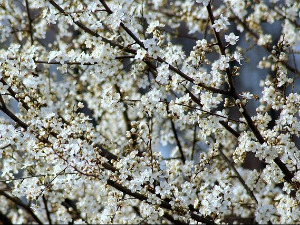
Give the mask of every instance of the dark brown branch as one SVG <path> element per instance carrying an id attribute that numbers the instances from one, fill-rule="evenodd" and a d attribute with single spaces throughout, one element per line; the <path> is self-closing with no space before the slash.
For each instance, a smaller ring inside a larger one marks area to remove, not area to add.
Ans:
<path id="1" fill-rule="evenodd" d="M 7 108 L 3 100 L 2 95 L 0 95 L 0 101 L 2 105 L 1 104 L 0 110 L 1 110 L 6 114 L 15 122 L 22 127 L 22 128 L 27 129 L 28 125 L 22 121 L 12 112 Z"/>
<path id="2" fill-rule="evenodd" d="M 3 76 L 0 80 L 1 83 L 2 81 L 3 85 L 7 85 L 8 87 L 8 89 L 7 89 L 11 96 L 17 100 L 17 101 L 21 103 L 23 107 L 27 110 L 29 110 L 29 108 L 28 106 L 22 99 L 18 99 L 16 96 L 17 92 L 16 94 L 12 89 L 3 78 Z"/>
<path id="3" fill-rule="evenodd" d="M 191 98 L 195 103 L 201 107 L 203 107 L 203 105 L 200 100 L 200 99 L 195 96 L 189 89 L 184 86 L 186 94 L 187 92 Z"/>
<path id="4" fill-rule="evenodd" d="M 0 195 L 2 195 L 8 199 L 13 202 L 17 205 L 21 207 L 30 214 L 35 221 L 39 224 L 42 225 L 43 223 L 41 221 L 35 214 L 30 207 L 25 204 L 19 199 L 15 197 L 13 197 L 9 195 L 4 191 L 0 190 Z"/>
<path id="5" fill-rule="evenodd" d="M 27 15 L 29 23 L 29 30 L 31 42 L 32 46 L 34 42 L 33 35 L 32 20 L 30 13 L 29 5 L 28 0 L 25 0 L 26 5 Z"/>
<path id="6" fill-rule="evenodd" d="M 50 225 L 52 225 L 52 222 L 50 213 L 47 203 L 47 198 L 46 200 L 45 195 L 42 196 L 42 197 L 44 204 L 46 212 L 47 218 L 49 222 Z"/>
<path id="7" fill-rule="evenodd" d="M 191 160 L 193 160 L 195 152 L 196 143 L 197 131 L 197 126 L 199 125 L 195 124 L 194 126 L 193 141 L 192 149 Z"/>
<path id="8" fill-rule="evenodd" d="M 181 157 L 181 159 L 184 165 L 186 159 L 183 152 L 182 146 L 177 133 L 174 122 L 170 116 L 170 120 L 173 133 L 174 137 L 175 137 L 176 143 L 178 147 Z M 167 102 L 166 103 L 166 108 L 168 115 L 169 113 L 169 106 Z"/>
<path id="9" fill-rule="evenodd" d="M 190 77 L 184 73 L 180 70 L 169 64 L 164 60 L 159 57 L 158 56 L 157 60 L 162 63 L 167 63 L 169 65 L 169 69 L 176 73 L 185 79 L 191 82 L 192 83 L 194 83 L 194 79 Z M 225 95 L 229 95 L 229 92 L 226 90 L 224 90 L 208 86 L 202 83 L 198 83 L 197 85 L 205 89 L 214 93 L 224 94 Z"/>
<path id="10" fill-rule="evenodd" d="M 128 115 L 128 107 L 129 106 L 125 105 L 125 110 L 123 112 L 123 117 L 125 121 L 126 126 L 126 130 L 131 130 L 132 126 L 131 127 L 131 122 Z M 123 94 L 122 94 L 120 89 L 118 85 L 115 84 L 114 86 L 117 92 L 120 96 L 121 99 L 123 99 Z"/>
<path id="11" fill-rule="evenodd" d="M 219 121 L 219 122 L 223 127 L 237 138 L 241 135 L 240 134 L 232 128 L 224 121 Z"/>
<path id="12" fill-rule="evenodd" d="M 147 201 L 147 197 L 141 194 L 136 192 L 132 192 L 132 191 L 124 187 L 118 183 L 109 179 L 107 182 L 107 184 L 113 187 L 122 192 L 142 201 Z M 215 224 L 213 221 L 206 218 L 202 216 L 200 216 L 192 212 L 190 212 L 191 217 L 195 220 L 199 222 L 202 222 L 211 225 Z M 162 201 L 160 205 L 160 207 L 167 209 L 172 211 L 172 208 L 170 204 L 165 201 Z"/>
<path id="13" fill-rule="evenodd" d="M 185 163 L 185 157 L 184 155 L 182 146 L 177 133 L 174 122 L 172 119 L 173 118 L 170 118 L 172 130 L 175 138 L 176 142 L 177 145 L 180 153 L 182 162 Z"/>
<path id="14" fill-rule="evenodd" d="M 12 223 L 10 219 L 4 214 L 0 211 L 0 221 L 1 223 L 0 224 L 12 225 Z"/>

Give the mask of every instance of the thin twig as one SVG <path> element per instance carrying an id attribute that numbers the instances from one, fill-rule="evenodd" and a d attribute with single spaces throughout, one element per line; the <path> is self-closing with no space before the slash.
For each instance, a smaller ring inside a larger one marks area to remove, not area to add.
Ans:
<path id="1" fill-rule="evenodd" d="M 33 35 L 32 20 L 30 13 L 29 5 L 28 0 L 25 0 L 26 5 L 27 15 L 29 23 L 29 30 L 31 42 L 32 46 L 34 42 Z"/>
<path id="2" fill-rule="evenodd" d="M 180 103 L 175 103 L 174 101 L 174 104 L 186 107 L 190 109 L 202 111 L 203 112 L 210 115 L 223 118 L 226 120 L 238 123 L 248 124 L 246 122 L 235 119 L 230 118 L 219 114 L 215 113 L 199 108 L 191 106 L 186 104 Z M 136 99 L 122 99 L 122 102 L 127 102 L 125 101 L 132 102 L 139 102 L 142 100 Z M 168 102 L 160 100 L 159 102 L 166 103 L 166 104 L 170 104 L 170 102 Z M 198 104 L 198 101 L 194 102 Z M 201 106 L 202 108 L 202 105 Z"/>
<path id="3" fill-rule="evenodd" d="M 52 225 L 52 222 L 50 213 L 47 203 L 47 198 L 46 200 L 45 195 L 42 196 L 42 197 L 44 204 L 46 212 L 47 217 L 50 225 Z"/>
<path id="4" fill-rule="evenodd" d="M 193 139 L 192 152 L 191 156 L 191 160 L 193 160 L 195 152 L 196 143 L 197 131 L 197 124 L 194 125 Z"/>
<path id="5" fill-rule="evenodd" d="M 174 122 L 170 116 L 170 120 L 173 133 L 174 137 L 175 137 L 176 143 L 178 147 L 181 157 L 181 159 L 184 165 L 186 159 L 184 155 L 183 149 L 177 133 L 176 128 Z M 168 115 L 169 113 L 169 108 L 167 102 L 166 104 L 166 108 Z"/>
<path id="6" fill-rule="evenodd" d="M 251 34 L 255 39 L 259 39 L 259 35 L 252 30 L 248 25 L 248 24 L 243 21 L 237 16 L 235 14 L 231 9 L 231 13 L 235 16 L 235 18 L 239 24 L 241 24 L 247 32 Z M 286 62 L 282 62 L 288 70 L 295 74 L 299 77 L 300 75 L 300 73 L 297 68 L 294 68 Z M 268 45 L 264 45 L 263 47 L 270 53 L 273 51 L 272 47 Z"/>
<path id="7" fill-rule="evenodd" d="M 218 147 L 218 150 L 220 154 L 225 161 L 232 170 L 233 170 L 237 177 L 240 182 L 247 192 L 248 194 L 256 203 L 257 204 L 258 202 L 254 194 L 247 185 L 244 180 L 241 176 L 239 172 L 237 170 L 234 165 L 227 157 L 223 152 L 220 147 L 219 149 Z"/>

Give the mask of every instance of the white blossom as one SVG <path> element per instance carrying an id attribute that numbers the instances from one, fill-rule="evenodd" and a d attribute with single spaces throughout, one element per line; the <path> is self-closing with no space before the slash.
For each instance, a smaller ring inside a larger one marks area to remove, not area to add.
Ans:
<path id="1" fill-rule="evenodd" d="M 205 6 L 207 6 L 209 4 L 210 0 L 196 0 L 197 3 L 201 3 Z"/>
<path id="2" fill-rule="evenodd" d="M 228 18 L 223 16 L 221 13 L 220 18 L 220 19 L 214 21 L 214 24 L 212 26 L 217 32 L 221 32 L 219 31 L 226 29 L 228 25 L 230 25 L 229 21 L 228 23 Z"/>
<path id="3" fill-rule="evenodd" d="M 2 0 L 0 10 L 0 169 L 0 210 L 9 224 L 45 223 L 58 224 L 161 224 L 176 223 L 195 224 L 261 223 L 280 224 L 297 224 L 300 220 L 299 194 L 300 178 L 299 142 L 300 130 L 300 99 L 298 82 L 299 7 L 298 1 L 249 1 L 231 0 L 219 1 L 199 0 L 145 1 L 123 0 L 114 1 L 62 0 L 36 0 L 16 1 Z M 260 81 L 254 81 L 259 74 Z"/>
<path id="4" fill-rule="evenodd" d="M 235 36 L 234 33 L 230 33 L 229 35 L 225 35 L 225 38 L 226 42 L 227 42 L 231 45 L 235 45 L 239 39 L 239 36 Z"/>

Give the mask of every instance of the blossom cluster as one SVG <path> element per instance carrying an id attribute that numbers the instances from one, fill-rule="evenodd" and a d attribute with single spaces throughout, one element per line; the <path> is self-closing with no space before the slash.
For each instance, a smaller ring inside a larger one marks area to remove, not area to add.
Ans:
<path id="1" fill-rule="evenodd" d="M 1 0 L 0 6 L 0 223 L 56 224 L 63 223 L 94 224 L 123 223 L 135 224 L 144 223 L 204 223 L 208 224 L 229 223 L 296 223 L 300 221 L 300 117 L 299 71 L 297 67 L 297 46 L 300 40 L 300 3 L 296 1 L 258 1 L 228 0 L 217 2 L 206 0 L 165 1 L 101 0 L 97 1 L 79 0 L 27 0 L 21 1 Z M 248 63 L 253 61 L 258 62 L 257 67 L 265 72 L 255 91 L 242 90 L 238 87 L 239 77 L 246 77 L 245 69 Z M 250 169 L 243 164 L 248 161 L 250 156 L 264 166 Z M 251 55 L 258 48 L 264 50 L 266 54 L 253 59 Z M 193 46 L 188 51 L 182 40 L 186 40 Z M 269 27 L 276 28 L 278 37 L 271 33 Z M 242 43 L 247 41 L 247 49 Z"/>

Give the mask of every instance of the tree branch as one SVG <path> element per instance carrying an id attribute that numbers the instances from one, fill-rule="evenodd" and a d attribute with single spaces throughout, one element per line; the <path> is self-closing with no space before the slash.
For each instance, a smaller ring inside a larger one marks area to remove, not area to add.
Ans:
<path id="1" fill-rule="evenodd" d="M 28 212 L 37 223 L 41 225 L 43 224 L 40 219 L 36 216 L 30 207 L 25 204 L 19 199 L 15 197 L 13 197 L 9 195 L 4 191 L 0 190 L 0 195 L 2 195 L 8 199 L 13 202 L 17 205 L 23 208 L 24 210 Z"/>
<path id="2" fill-rule="evenodd" d="M 242 110 L 242 114 L 246 120 L 248 125 L 259 142 L 261 144 L 265 143 L 265 141 L 263 137 L 255 125 L 247 111 L 245 106 L 241 105 Z M 279 167 L 284 174 L 285 176 L 285 180 L 290 183 L 298 189 L 300 186 L 299 182 L 293 182 L 292 180 L 294 176 L 295 175 L 291 172 L 289 170 L 286 166 L 280 159 L 279 157 L 278 157 L 274 159 L 274 161 Z M 235 87 L 233 83 L 231 70 L 227 67 L 226 72 L 228 79 L 228 84 L 229 82 L 231 96 L 236 100 L 240 98 L 239 97 L 236 91 Z M 218 43 L 219 49 L 222 55 L 226 56 L 225 49 L 224 45 L 223 45 L 221 40 L 220 33 L 218 32 L 213 28 L 212 28 L 214 32 L 215 37 Z M 211 3 L 209 3 L 207 7 L 207 9 L 211 23 L 212 24 L 214 23 L 215 19 L 212 12 Z"/>
<path id="3" fill-rule="evenodd" d="M 234 165 L 227 157 L 223 152 L 220 147 L 219 149 L 218 147 L 218 150 L 222 157 L 231 169 L 233 170 L 237 177 L 240 182 L 247 192 L 248 194 L 256 203 L 257 204 L 258 202 L 254 194 L 247 185 L 244 180 L 241 176 L 239 172 L 237 170 Z"/>
<path id="4" fill-rule="evenodd" d="M 31 20 L 29 5 L 28 0 L 25 0 L 26 5 L 27 15 L 29 23 L 29 30 L 31 42 L 32 46 L 34 42 L 33 35 L 32 20 L 32 18 Z"/>
<path id="5" fill-rule="evenodd" d="M 50 225 L 52 225 L 52 222 L 50 212 L 48 208 L 47 202 L 47 198 L 46 200 L 45 195 L 42 196 L 42 197 L 44 204 L 46 212 L 47 217 Z"/>

